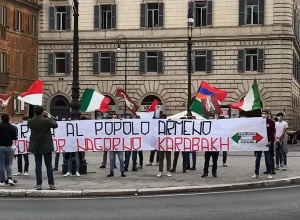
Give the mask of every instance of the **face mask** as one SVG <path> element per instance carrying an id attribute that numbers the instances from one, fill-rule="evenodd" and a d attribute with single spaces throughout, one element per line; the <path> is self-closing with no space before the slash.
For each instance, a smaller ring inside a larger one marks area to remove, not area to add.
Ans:
<path id="1" fill-rule="evenodd" d="M 265 118 L 266 118 L 266 114 L 262 114 L 262 117 Z"/>
<path id="2" fill-rule="evenodd" d="M 276 118 L 280 121 L 281 120 L 281 116 L 279 116 Z"/>

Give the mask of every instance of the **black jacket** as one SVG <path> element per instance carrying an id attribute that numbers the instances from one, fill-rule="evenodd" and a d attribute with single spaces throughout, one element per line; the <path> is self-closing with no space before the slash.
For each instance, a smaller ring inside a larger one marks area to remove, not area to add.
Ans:
<path id="1" fill-rule="evenodd" d="M 12 146 L 13 142 L 13 140 L 17 140 L 17 131 L 16 127 L 8 123 L 5 123 L 1 122 L 0 125 L 0 146 Z"/>

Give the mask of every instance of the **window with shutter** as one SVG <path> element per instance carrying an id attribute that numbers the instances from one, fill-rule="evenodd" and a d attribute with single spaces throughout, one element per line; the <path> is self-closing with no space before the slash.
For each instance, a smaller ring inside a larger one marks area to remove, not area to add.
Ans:
<path id="1" fill-rule="evenodd" d="M 164 3 L 159 3 L 158 6 L 159 12 L 159 16 L 158 21 L 159 19 L 158 23 L 158 27 L 162 28 L 164 25 Z"/>
<path id="2" fill-rule="evenodd" d="M 104 4 L 100 5 L 95 5 L 94 8 L 94 29 L 106 30 L 115 29 L 116 29 L 117 23 L 117 5 L 115 4 Z"/>
<path id="3" fill-rule="evenodd" d="M 207 4 L 207 26 L 212 26 L 213 16 L 213 3 L 212 1 L 208 1 Z"/>
<path id="4" fill-rule="evenodd" d="M 245 0 L 239 0 L 239 24 L 240 26 L 245 24 Z"/>
<path id="5" fill-rule="evenodd" d="M 143 3 L 142 5 L 141 3 L 140 16 L 140 27 L 143 28 L 163 28 L 164 24 L 164 3 Z"/>
<path id="6" fill-rule="evenodd" d="M 50 75 L 55 73 L 54 70 L 54 64 L 55 54 L 53 53 L 49 53 L 48 56 L 48 74 L 50 74 Z"/>
<path id="7" fill-rule="evenodd" d="M 163 67 L 164 62 L 164 58 L 163 53 L 164 55 L 163 51 L 159 51 L 157 52 L 158 58 L 158 64 L 157 73 L 162 74 L 164 71 L 164 65 Z"/>
<path id="8" fill-rule="evenodd" d="M 264 50 L 262 49 L 258 49 L 258 64 L 257 71 L 259 72 L 263 72 L 264 70 Z"/>
<path id="9" fill-rule="evenodd" d="M 66 74 L 70 74 L 71 72 L 71 53 L 65 53 L 65 72 Z"/>
<path id="10" fill-rule="evenodd" d="M 51 31 L 55 30 L 56 25 L 55 24 L 55 19 L 56 21 L 55 16 L 56 13 L 55 12 L 55 7 L 51 6 L 50 8 L 49 6 L 49 30 Z"/>
<path id="11" fill-rule="evenodd" d="M 207 50 L 206 53 L 206 71 L 207 73 L 211 73 L 212 71 L 212 52 L 211 50 Z"/>
<path id="12" fill-rule="evenodd" d="M 71 10 L 71 6 L 66 6 L 66 15 L 65 24 L 66 22 L 65 26 L 65 30 L 71 30 L 71 15 L 72 17 Z"/>
<path id="13" fill-rule="evenodd" d="M 99 53 L 100 55 L 99 59 L 100 63 L 100 73 L 111 73 L 111 53 L 109 52 L 101 52 Z"/>
<path id="14" fill-rule="evenodd" d="M 93 74 L 99 74 L 100 71 L 99 66 L 99 52 L 94 52 L 93 55 Z"/>
<path id="15" fill-rule="evenodd" d="M 117 27 L 117 6 L 118 5 L 114 4 L 112 6 L 112 23 L 111 27 L 112 29 L 116 29 Z"/>
<path id="16" fill-rule="evenodd" d="M 110 72 L 111 74 L 115 74 L 116 72 L 116 54 L 115 52 L 111 52 L 110 55 Z"/>
<path id="17" fill-rule="evenodd" d="M 98 5 L 94 5 L 94 29 L 100 29 L 100 6 Z"/>
<path id="18" fill-rule="evenodd" d="M 142 75 L 143 74 L 147 72 L 146 69 L 146 53 L 145 51 L 141 51 L 139 55 L 139 71 Z"/>
<path id="19" fill-rule="evenodd" d="M 146 28 L 146 13 L 147 5 L 143 3 L 142 2 L 140 9 L 140 27 L 142 28 Z"/>
<path id="20" fill-rule="evenodd" d="M 245 53 L 244 49 L 242 49 L 238 51 L 238 72 L 243 73 L 241 72 L 245 72 Z"/>

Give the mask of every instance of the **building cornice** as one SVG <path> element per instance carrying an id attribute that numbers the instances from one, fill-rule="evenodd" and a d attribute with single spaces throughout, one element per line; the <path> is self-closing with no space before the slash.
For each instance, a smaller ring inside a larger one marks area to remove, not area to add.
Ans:
<path id="1" fill-rule="evenodd" d="M 245 41 L 253 41 L 286 40 L 294 40 L 295 36 L 291 34 L 289 34 L 275 35 L 271 36 L 267 34 L 263 35 L 259 34 L 261 35 L 251 35 L 223 37 L 193 37 L 192 41 L 195 42 L 212 42 Z M 127 42 L 130 44 L 136 44 L 155 43 L 159 42 L 160 43 L 186 43 L 187 39 L 186 37 L 176 37 L 172 38 L 142 38 L 144 39 L 138 38 L 132 38 Z M 41 45 L 53 44 L 53 43 L 57 45 L 64 45 L 68 44 L 69 45 L 73 44 L 73 40 L 71 39 L 61 39 L 57 38 L 59 39 L 45 40 L 39 39 L 38 44 Z M 100 40 L 80 39 L 80 44 L 114 44 L 116 43 L 115 39 L 109 39 L 98 41 Z"/>
<path id="2" fill-rule="evenodd" d="M 34 3 L 24 0 L 13 0 L 16 2 L 22 5 L 25 5 L 31 8 L 38 10 L 42 9 L 42 6 L 38 4 Z"/>

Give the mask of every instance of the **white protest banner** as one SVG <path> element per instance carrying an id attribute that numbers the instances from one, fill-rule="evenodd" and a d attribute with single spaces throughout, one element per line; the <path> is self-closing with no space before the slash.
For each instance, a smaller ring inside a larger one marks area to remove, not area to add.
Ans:
<path id="1" fill-rule="evenodd" d="M 210 120 L 144 120 L 134 119 L 112 120 L 98 120 L 66 121 L 58 122 L 59 125 L 57 129 L 52 130 L 53 141 L 55 148 L 55 152 L 98 151 L 124 151 L 145 150 L 176 151 L 260 151 L 266 150 L 267 141 L 266 120 L 262 118 L 238 118 L 236 119 Z M 20 154 L 27 152 L 29 144 L 30 131 L 25 123 L 17 125 L 19 134 L 19 139 L 16 144 Z"/>

